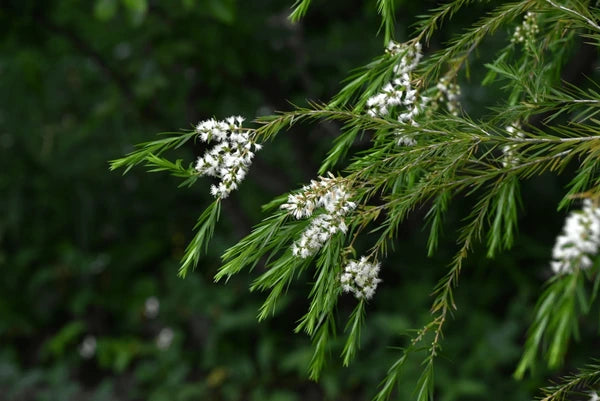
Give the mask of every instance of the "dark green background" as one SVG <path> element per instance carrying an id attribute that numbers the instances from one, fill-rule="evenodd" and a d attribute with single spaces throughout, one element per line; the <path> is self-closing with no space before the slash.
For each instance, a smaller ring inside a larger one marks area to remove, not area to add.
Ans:
<path id="1" fill-rule="evenodd" d="M 332 123 L 300 127 L 279 137 L 259 154 L 242 189 L 224 203 L 222 218 L 208 255 L 185 281 L 176 277 L 179 259 L 191 236 L 195 219 L 209 202 L 207 178 L 190 189 L 177 189 L 178 180 L 136 169 L 125 175 L 108 171 L 108 161 L 131 151 L 134 144 L 153 138 L 156 133 L 190 128 L 201 119 L 239 114 L 249 119 L 311 100 L 329 100 L 352 69 L 365 64 L 383 50 L 375 1 L 316 0 L 304 21 L 291 25 L 286 19 L 292 0 L 173 0 L 17 1 L 0 1 L 0 293 L 0 400 L 148 400 L 152 401 L 211 400 L 293 401 L 298 400 L 364 400 L 370 398 L 410 332 L 429 320 L 430 293 L 454 251 L 454 229 L 469 206 L 469 199 L 453 204 L 442 247 L 435 258 L 425 258 L 425 232 L 420 211 L 402 227 L 394 256 L 384 262 L 381 287 L 369 306 L 361 351 L 351 368 L 340 367 L 341 340 L 333 345 L 330 361 L 319 384 L 306 380 L 311 341 L 303 334 L 293 334 L 293 327 L 307 306 L 305 281 L 292 287 L 278 316 L 259 324 L 255 317 L 263 295 L 247 291 L 253 275 L 245 272 L 225 285 L 211 282 L 223 250 L 244 235 L 261 219 L 260 205 L 316 176 L 317 166 L 340 127 Z M 457 291 L 458 312 L 447 328 L 443 355 L 436 366 L 438 400 L 528 400 L 551 373 L 541 369 L 533 379 L 517 382 L 511 378 L 542 282 L 547 278 L 550 249 L 564 217 L 553 212 L 565 183 L 550 176 L 525 183 L 521 233 L 516 248 L 492 261 L 474 254 Z M 463 82 L 463 106 L 479 115 L 483 104 L 495 105 L 501 92 L 477 85 L 482 69 L 474 67 L 472 80 Z M 405 40 L 417 15 L 437 4 L 432 1 L 398 1 L 398 40 Z M 487 8 L 486 4 L 461 15 L 430 43 L 433 49 Z M 409 400 L 420 369 L 417 357 L 406 368 L 397 399 Z M 581 362 L 599 345 L 597 341 L 572 346 L 565 371 Z M 98 343 L 94 358 L 82 359 L 78 350 L 86 335 L 94 335 Z M 170 348 L 161 351 L 154 345 L 157 334 L 167 326 L 176 333 Z M 160 314 L 152 320 L 144 316 L 144 301 L 152 295 L 160 300 Z M 347 295 L 339 305 L 340 328 L 355 304 Z M 493 57 L 493 49 L 509 32 L 508 28 L 490 41 L 481 59 Z M 192 162 L 200 150 L 189 146 L 176 155 Z M 593 338 L 594 322 L 582 328 L 582 338 Z"/>

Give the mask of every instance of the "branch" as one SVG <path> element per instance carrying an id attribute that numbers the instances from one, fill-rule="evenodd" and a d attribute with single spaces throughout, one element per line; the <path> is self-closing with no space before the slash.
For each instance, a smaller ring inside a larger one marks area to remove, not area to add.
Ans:
<path id="1" fill-rule="evenodd" d="M 543 389 L 544 397 L 541 401 L 559 401 L 564 399 L 569 393 L 575 389 L 594 384 L 600 382 L 600 363 L 594 362 L 573 375 L 565 378 L 562 384 Z"/>
<path id="2" fill-rule="evenodd" d="M 550 0 L 546 0 L 547 2 L 548 3 L 554 7 L 574 16 L 578 17 L 583 20 L 591 27 L 597 31 L 600 31 L 600 25 L 597 24 L 588 17 L 575 10 L 564 7 L 566 6 L 556 4 L 554 1 Z"/>

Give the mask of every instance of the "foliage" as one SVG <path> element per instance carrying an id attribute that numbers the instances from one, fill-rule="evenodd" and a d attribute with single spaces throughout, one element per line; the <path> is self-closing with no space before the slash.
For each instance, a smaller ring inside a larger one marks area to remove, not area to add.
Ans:
<path id="1" fill-rule="evenodd" d="M 213 202 L 207 192 L 209 180 L 201 179 L 189 188 L 174 190 L 183 180 L 159 174 L 148 177 L 135 167 L 124 178 L 106 170 L 106 161 L 132 151 L 132 144 L 152 140 L 148 133 L 179 130 L 214 115 L 220 118 L 232 113 L 262 116 L 313 99 L 330 99 L 341 86 L 352 92 L 351 80 L 339 85 L 350 70 L 374 80 L 385 65 L 353 70 L 380 52 L 384 33 L 375 2 L 313 1 L 304 18 L 294 24 L 287 22 L 291 1 L 139 1 L 7 0 L 0 9 L 3 32 L 0 44 L 0 158 L 3 217 L 0 221 L 0 398 L 10 400 L 321 400 L 366 400 L 410 342 L 414 329 L 429 322 L 429 294 L 455 250 L 454 228 L 471 209 L 470 197 L 455 197 L 438 223 L 442 230 L 431 258 L 426 258 L 428 235 L 421 222 L 429 204 L 417 208 L 400 227 L 384 262 L 377 294 L 365 304 L 359 344 L 349 369 L 343 367 L 342 351 L 356 321 L 349 318 L 359 302 L 347 294 L 339 298 L 335 309 L 336 333 L 325 346 L 326 361 L 317 384 L 308 379 L 312 350 L 306 334 L 290 335 L 307 308 L 311 267 L 291 282 L 275 306 L 276 317 L 256 324 L 256 316 L 265 294 L 246 290 L 265 266 L 261 259 L 250 274 L 244 271 L 217 285 L 212 282 L 225 248 L 251 232 L 251 224 L 271 215 L 259 213 L 261 203 L 315 177 L 333 140 L 330 160 L 354 156 L 368 147 L 368 133 L 346 131 L 336 139 L 344 122 L 299 123 L 263 147 L 240 190 L 221 203 L 221 215 L 206 255 L 201 256 L 197 270 L 182 280 L 175 275 L 202 209 Z M 560 176 L 545 174 L 519 187 L 525 209 L 518 209 L 519 231 L 512 248 L 488 259 L 482 247 L 476 247 L 462 269 L 459 289 L 454 293 L 456 309 L 444 329 L 443 352 L 435 362 L 435 396 L 446 401 L 488 399 L 527 401 L 552 377 L 578 371 L 597 346 L 597 302 L 579 321 L 579 341 L 570 344 L 561 369 L 554 371 L 539 363 L 519 381 L 508 379 L 518 363 L 541 281 L 548 277 L 548 257 L 564 216 L 555 211 L 570 177 L 578 173 L 573 162 Z M 469 59 L 470 80 L 460 73 L 461 104 L 476 120 L 505 95 L 499 82 L 480 87 L 484 66 Z M 465 2 L 467 8 L 436 19 L 440 28 L 430 38 L 427 55 L 493 7 L 490 2 Z M 432 2 L 396 1 L 393 37 L 404 41 L 412 25 Z M 421 353 L 411 353 L 398 370 L 401 386 L 390 385 L 397 399 L 410 399 L 421 372 Z M 574 52 L 565 46 L 565 59 L 583 62 L 579 66 L 567 64 L 565 79 L 593 97 L 594 86 L 568 78 L 575 70 L 597 80 L 588 48 Z M 568 109 L 555 117 L 557 122 L 596 106 L 574 102 L 579 93 L 566 85 L 561 94 L 547 93 L 546 112 L 554 110 L 551 97 L 560 95 Z M 514 28 L 502 26 L 474 52 L 482 60 L 492 60 Z M 168 162 L 185 167 L 203 148 L 192 140 L 163 154 Z M 378 239 L 368 226 L 355 241 L 356 250 L 365 250 Z M 96 353 L 84 358 L 83 347 L 95 336 Z M 146 302 L 160 300 L 158 315 L 146 314 Z M 158 339 L 168 339 L 172 328 L 171 346 L 159 349 Z M 337 103 L 340 108 L 358 107 L 360 103 Z M 323 164 L 322 175 L 336 167 Z"/>
<path id="2" fill-rule="evenodd" d="M 600 34 L 600 13 L 587 2 L 524 0 L 498 5 L 449 42 L 420 61 L 421 45 L 430 41 L 440 27 L 472 2 L 456 0 L 441 6 L 422 19 L 413 38 L 402 44 L 389 41 L 394 32 L 394 1 L 378 1 L 387 52 L 354 74 L 329 103 L 310 102 L 308 106 L 255 119 L 256 126 L 249 130 L 253 142 L 267 142 L 289 128 L 314 121 L 337 122 L 341 131 L 320 168 L 321 174 L 336 168 L 339 173 L 330 177 L 337 183 L 316 193 L 315 182 L 277 198 L 265 207 L 272 214 L 226 252 L 215 280 L 232 277 L 246 268 L 261 268 L 250 289 L 268 293 L 258 314 L 261 320 L 277 312 L 295 278 L 309 280 L 308 309 L 294 329 L 310 335 L 314 348 L 309 370 L 311 378 L 318 379 L 338 330 L 337 312 L 342 293 L 341 276 L 352 259 L 364 254 L 368 260 L 384 262 L 394 251 L 400 231 L 411 215 L 423 211 L 430 227 L 428 253 L 435 254 L 452 205 L 465 200 L 471 206 L 456 227 L 457 250 L 434 290 L 430 320 L 415 331 L 381 384 L 375 400 L 389 399 L 407 360 L 420 353 L 423 365 L 413 394 L 419 401 L 434 399 L 434 366 L 442 350 L 444 330 L 457 307 L 455 291 L 469 255 L 482 246 L 490 259 L 513 247 L 518 230 L 522 185 L 550 174 L 566 176 L 569 187 L 556 207 L 569 207 L 576 198 L 599 199 L 596 169 L 600 148 L 600 126 L 595 116 L 600 100 L 593 80 L 581 80 L 581 70 L 567 80 L 571 60 L 594 50 Z M 598 263 L 586 271 L 575 263 L 571 273 L 553 277 L 538 305 L 516 376 L 522 378 L 525 372 L 538 366 L 537 350 L 548 347 L 544 354 L 550 368 L 561 366 L 572 338 L 578 336 L 579 317 L 589 312 L 598 293 Z M 459 76 L 470 77 L 470 63 L 484 64 L 488 71 L 480 80 L 487 86 L 502 85 L 503 95 L 484 113 L 457 106 Z M 161 140 L 147 143 L 110 165 L 114 169 L 146 162 L 193 182 L 199 173 L 163 159 Z M 367 300 L 359 299 L 345 326 L 342 359 L 346 366 L 358 352 Z M 198 253 L 209 239 L 219 213 L 204 213 L 195 238 L 183 260 L 182 275 L 198 262 Z M 593 385 L 598 368 L 591 365 L 562 390 L 548 390 L 546 399 L 558 399 L 576 385 Z M 493 39 L 503 46 L 482 63 L 473 53 Z M 318 239 L 313 247 L 321 247 L 317 254 L 295 252 L 304 236 Z M 336 199 L 349 196 L 357 211 L 341 215 L 332 213 L 339 206 Z M 307 13 L 310 1 L 298 1 L 290 17 L 294 22 Z M 197 131 L 183 132 L 174 140 L 192 140 Z M 320 198 L 315 204 L 299 205 L 312 197 Z M 223 200 L 219 196 L 209 210 L 215 210 Z M 515 34 L 500 35 L 502 28 Z M 360 150 L 356 144 L 364 137 Z"/>
<path id="3" fill-rule="evenodd" d="M 349 14 L 344 24 L 315 25 L 304 33 L 293 30 L 279 14 L 289 6 L 267 2 L 210 1 L 142 2 L 148 6 L 135 14 L 125 1 L 13 1 L 3 2 L 0 12 L 3 27 L 0 62 L 0 139 L 3 218 L 0 222 L 0 399 L 7 400 L 195 400 L 200 399 L 243 400 L 293 400 L 310 391 L 317 399 L 342 397 L 352 391 L 335 383 L 326 388 L 309 383 L 304 371 L 309 347 L 302 338 L 287 339 L 288 324 L 255 326 L 259 297 L 240 290 L 248 284 L 245 278 L 230 281 L 232 286 L 218 287 L 211 284 L 218 256 L 226 244 L 238 237 L 264 199 L 254 194 L 273 194 L 280 184 L 249 180 L 249 192 L 235 209 L 235 220 L 225 216 L 219 221 L 232 229 L 216 233 L 208 255 L 200 261 L 206 273 L 180 280 L 173 274 L 194 226 L 194 208 L 211 200 L 195 186 L 184 194 L 171 190 L 178 182 L 158 175 L 150 181 L 133 169 L 125 179 L 106 170 L 106 161 L 128 151 L 149 132 L 167 131 L 175 120 L 191 121 L 233 108 L 248 113 L 285 106 L 284 95 L 301 100 L 308 85 L 316 98 L 331 92 L 346 65 L 317 56 L 298 64 L 302 51 L 314 53 L 315 46 L 354 64 L 365 60 L 350 44 L 335 41 L 341 33 L 356 45 L 374 51 L 375 40 L 360 34 L 354 27 L 366 17 L 358 9 Z M 267 171 L 288 170 L 292 179 L 303 179 L 301 173 L 289 171 L 287 150 L 301 151 L 289 141 L 279 141 L 262 167 Z M 160 312 L 153 319 L 145 314 L 145 301 L 153 296 L 160 301 Z M 175 334 L 168 349 L 157 348 L 158 336 L 167 327 Z M 80 349 L 89 335 L 96 338 L 96 354 L 84 358 Z M 180 158 L 188 158 L 193 150 L 183 147 L 173 151 Z M 313 148 L 327 131 L 314 130 Z M 297 349 L 297 353 L 281 359 L 281 349 Z M 256 25 L 266 25 L 258 36 L 253 32 Z M 327 13 L 314 8 L 316 18 Z M 97 11 L 112 6 L 112 13 Z"/>

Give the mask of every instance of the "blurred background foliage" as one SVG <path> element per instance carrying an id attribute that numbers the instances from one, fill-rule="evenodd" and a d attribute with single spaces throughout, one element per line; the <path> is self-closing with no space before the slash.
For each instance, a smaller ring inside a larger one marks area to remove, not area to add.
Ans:
<path id="1" fill-rule="evenodd" d="M 207 179 L 189 190 L 177 190 L 178 180 L 138 169 L 124 176 L 108 172 L 108 163 L 159 132 L 188 128 L 202 119 L 240 114 L 250 119 L 312 100 L 329 100 L 351 69 L 361 66 L 382 51 L 375 1 L 316 1 L 300 24 L 288 23 L 290 0 L 93 0 L 5 0 L 0 3 L 0 168 L 1 207 L 0 239 L 0 400 L 139 400 L 162 401 L 207 400 L 367 400 L 407 339 L 406 332 L 427 322 L 431 291 L 454 250 L 452 217 L 442 248 L 435 258 L 425 258 L 426 231 L 419 213 L 409 220 L 397 240 L 396 255 L 385 262 L 381 289 L 369 307 L 361 354 L 350 368 L 340 367 L 341 341 L 332 348 L 330 362 L 319 384 L 307 380 L 307 366 L 312 352 L 308 337 L 291 332 L 306 306 L 307 286 L 292 286 L 279 315 L 258 325 L 256 316 L 262 297 L 247 290 L 252 274 L 240 275 L 225 285 L 211 282 L 223 250 L 245 234 L 261 218 L 260 205 L 315 176 L 318 165 L 339 128 L 335 124 L 303 125 L 265 146 L 241 190 L 224 204 L 224 214 L 208 256 L 185 281 L 176 277 L 178 263 L 198 215 L 209 202 Z M 444 354 L 436 372 L 439 400 L 529 400 L 550 374 L 558 375 L 587 360 L 586 350 L 600 346 L 593 338 L 594 324 L 582 325 L 581 342 L 572 348 L 563 372 L 540 371 L 521 383 L 511 379 L 543 280 L 547 278 L 550 249 L 564 217 L 554 212 L 565 182 L 550 176 L 524 184 L 525 210 L 521 217 L 522 231 L 515 249 L 491 261 L 475 254 L 458 290 L 458 311 L 447 329 Z M 480 115 L 502 95 L 499 88 L 480 89 L 478 78 L 484 70 L 473 67 L 472 78 L 463 83 L 463 104 L 472 112 Z M 398 1 L 398 40 L 406 39 L 412 23 L 436 1 Z M 420 367 L 418 358 L 407 366 L 397 399 L 410 400 Z M 435 49 L 462 26 L 456 23 L 445 28 L 430 45 Z M 340 322 L 347 318 L 355 301 L 347 296 L 339 306 Z M 467 22 L 487 8 L 485 3 L 457 20 Z M 469 202 L 454 205 L 454 219 L 459 219 Z M 500 45 L 498 38 L 490 38 L 488 60 Z M 198 149 L 180 149 L 181 156 L 191 161 Z"/>

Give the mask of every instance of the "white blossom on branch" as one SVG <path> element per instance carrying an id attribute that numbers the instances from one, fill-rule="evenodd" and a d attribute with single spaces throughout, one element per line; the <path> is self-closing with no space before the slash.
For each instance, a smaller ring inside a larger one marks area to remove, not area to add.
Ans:
<path id="1" fill-rule="evenodd" d="M 533 12 L 527 12 L 521 25 L 516 27 L 512 37 L 511 42 L 516 43 L 524 43 L 525 41 L 533 39 L 539 32 L 539 27 L 537 23 L 536 16 Z"/>
<path id="2" fill-rule="evenodd" d="M 594 205 L 591 200 L 586 199 L 581 210 L 571 212 L 565 222 L 563 229 L 563 233 L 557 237 L 552 253 L 553 257 L 551 264 L 552 270 L 557 274 L 571 273 L 575 269 L 585 269 L 590 268 L 593 264 L 592 258 L 597 254 L 600 246 L 600 208 Z"/>
<path id="3" fill-rule="evenodd" d="M 310 185 L 305 186 L 297 193 L 289 194 L 287 202 L 280 207 L 286 210 L 297 219 L 312 217 L 315 210 L 322 208 L 323 212 L 314 217 L 299 239 L 292 244 L 292 252 L 295 256 L 306 258 L 315 254 L 335 233 L 348 231 L 345 221 L 345 216 L 356 208 L 356 203 L 350 200 L 352 195 L 347 185 L 341 178 L 335 177 L 329 173 L 328 177 L 321 177 L 317 180 L 313 180 Z"/>
<path id="4" fill-rule="evenodd" d="M 343 292 L 352 293 L 357 299 L 371 299 L 373 296 L 378 285 L 382 281 L 378 277 L 380 269 L 380 263 L 370 263 L 364 255 L 359 261 L 353 260 L 346 265 L 340 279 Z"/>
<path id="5" fill-rule="evenodd" d="M 252 135 L 253 131 L 242 129 L 243 117 L 230 117 L 223 121 L 211 119 L 199 123 L 195 129 L 200 139 L 206 143 L 217 142 L 214 146 L 197 159 L 195 168 L 200 174 L 219 178 L 220 182 L 216 185 L 212 185 L 210 189 L 211 194 L 218 198 L 226 198 L 231 191 L 235 190 L 245 177 L 250 166 L 255 152 L 261 149 L 261 145 L 255 142 Z"/>

